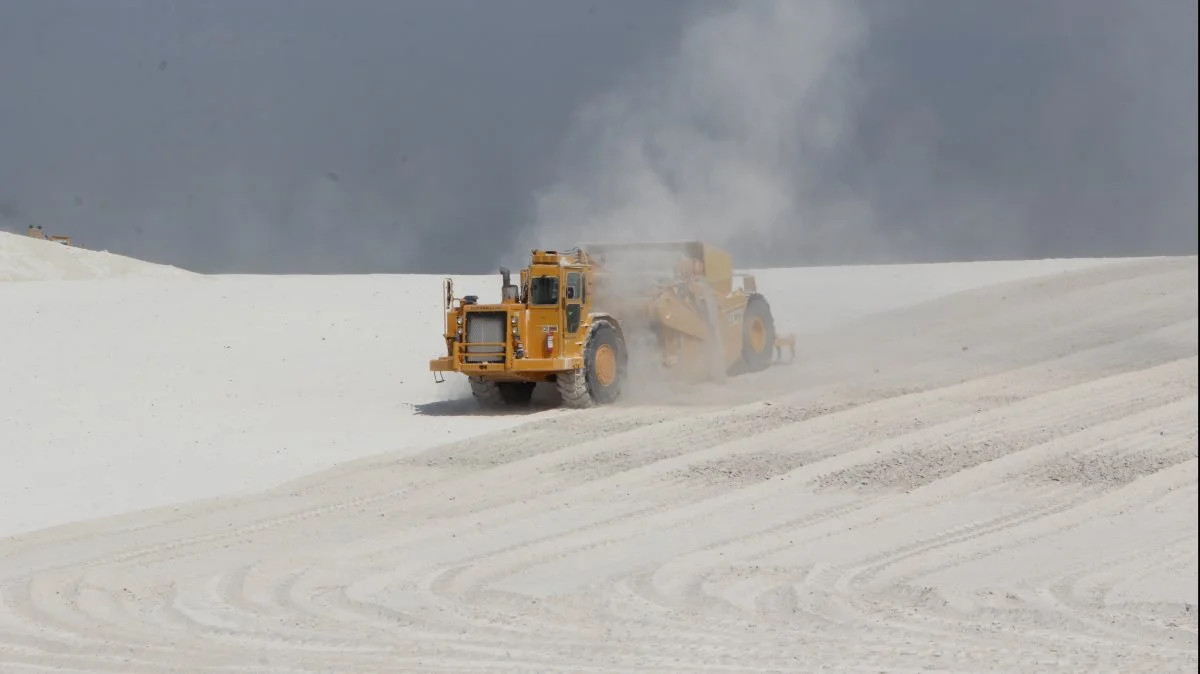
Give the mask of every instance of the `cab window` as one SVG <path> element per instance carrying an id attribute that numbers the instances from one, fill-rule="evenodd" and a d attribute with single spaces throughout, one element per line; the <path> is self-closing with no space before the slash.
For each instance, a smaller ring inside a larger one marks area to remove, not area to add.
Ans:
<path id="1" fill-rule="evenodd" d="M 557 276 L 541 276 L 532 278 L 530 288 L 530 304 L 535 305 L 553 305 L 558 303 L 559 297 L 559 280 Z"/>
<path id="2" fill-rule="evenodd" d="M 567 296 L 568 300 L 582 300 L 582 289 L 581 274 L 578 272 L 567 272 L 567 285 L 568 291 Z"/>

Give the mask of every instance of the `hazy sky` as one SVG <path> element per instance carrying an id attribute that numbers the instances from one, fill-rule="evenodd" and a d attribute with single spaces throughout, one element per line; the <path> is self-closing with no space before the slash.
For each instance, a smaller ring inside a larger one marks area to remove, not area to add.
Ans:
<path id="1" fill-rule="evenodd" d="M 213 272 L 490 272 L 501 262 L 516 266 L 529 247 L 628 236 L 708 238 L 733 248 L 744 266 L 856 261 L 1197 253 L 1197 13 L 1195 0 L 747 0 L 726 3 L 673 0 L 74 0 L 0 0 L 0 226 L 20 231 L 29 221 L 93 247 Z"/>

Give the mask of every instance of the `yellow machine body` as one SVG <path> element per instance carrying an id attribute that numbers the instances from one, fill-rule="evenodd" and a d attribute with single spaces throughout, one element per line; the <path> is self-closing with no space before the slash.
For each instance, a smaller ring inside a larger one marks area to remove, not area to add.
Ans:
<path id="1" fill-rule="evenodd" d="M 575 259 L 550 251 L 534 251 L 530 265 L 520 272 L 520 286 L 503 284 L 501 303 L 480 304 L 474 296 L 454 297 L 451 279 L 444 281 L 446 317 L 445 331 L 446 355 L 431 361 L 431 370 L 439 372 L 450 371 L 502 381 L 547 381 L 556 373 L 582 366 L 582 341 L 590 324 L 592 304 L 584 291 L 588 266 Z"/>
<path id="2" fill-rule="evenodd" d="M 536 382 L 556 382 L 565 402 L 575 407 L 615 401 L 628 368 L 630 349 L 652 350 L 658 365 L 674 379 L 694 383 L 769 366 L 772 352 L 793 339 L 776 337 L 770 310 L 756 288 L 754 276 L 734 273 L 729 253 L 704 242 L 677 242 L 625 244 L 589 244 L 567 251 L 535 250 L 515 285 L 508 270 L 502 269 L 501 301 L 482 305 L 474 296 L 455 297 L 451 279 L 444 280 L 445 354 L 429 362 L 434 373 L 456 372 L 468 376 L 478 399 L 504 405 L 525 402 Z"/>

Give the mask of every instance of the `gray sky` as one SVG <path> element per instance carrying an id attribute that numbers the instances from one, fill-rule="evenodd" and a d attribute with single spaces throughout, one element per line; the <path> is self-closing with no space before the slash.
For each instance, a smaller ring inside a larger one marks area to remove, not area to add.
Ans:
<path id="1" fill-rule="evenodd" d="M 29 221 L 93 247 L 212 272 L 488 272 L 501 262 L 517 266 L 528 247 L 627 236 L 699 236 L 732 247 L 743 266 L 860 261 L 1196 253 L 1197 245 L 1197 4 L 1185 0 L 746 0 L 731 3 L 672 0 L 189 0 L 0 0 L 0 225 L 19 230 Z"/>

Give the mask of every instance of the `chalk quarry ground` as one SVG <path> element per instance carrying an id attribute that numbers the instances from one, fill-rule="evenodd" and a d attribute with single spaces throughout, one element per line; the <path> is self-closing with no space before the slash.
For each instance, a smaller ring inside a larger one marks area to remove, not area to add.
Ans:
<path id="1" fill-rule="evenodd" d="M 1197 660 L 1197 258 L 1049 261 L 763 271 L 758 278 L 783 329 L 800 332 L 794 364 L 684 392 L 645 391 L 620 406 L 584 411 L 536 408 L 522 415 L 475 413 L 460 380 L 434 386 L 425 364 L 439 349 L 439 277 L 211 277 L 0 233 L 0 672 L 753 672 L 1195 672 Z M 459 278 L 460 291 L 493 296 L 495 278 Z"/>

